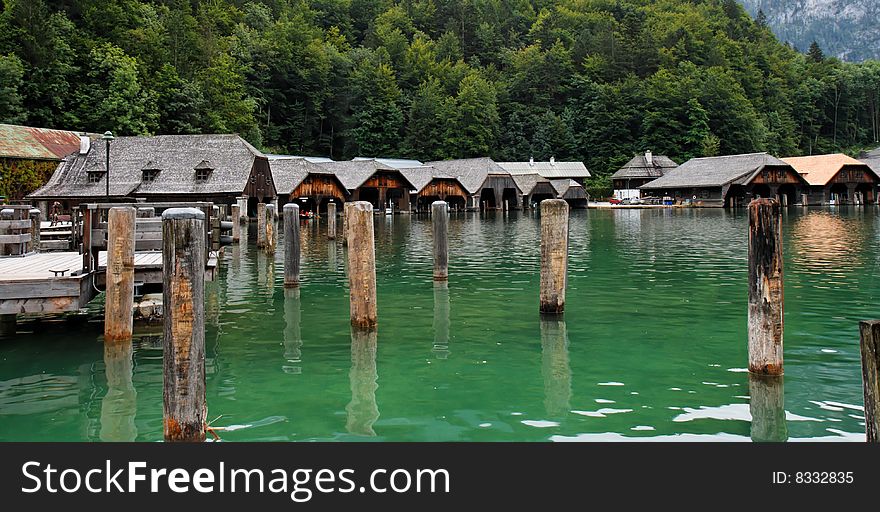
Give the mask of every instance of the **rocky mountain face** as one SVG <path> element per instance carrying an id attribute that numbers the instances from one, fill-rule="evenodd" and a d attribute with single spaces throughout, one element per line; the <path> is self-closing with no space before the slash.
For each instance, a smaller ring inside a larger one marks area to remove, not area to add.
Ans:
<path id="1" fill-rule="evenodd" d="M 739 0 L 754 18 L 762 10 L 768 24 L 780 40 L 788 42 L 801 51 L 806 51 L 814 39 L 827 56 L 836 56 L 847 61 L 861 61 L 867 59 L 880 59 L 880 0 Z"/>

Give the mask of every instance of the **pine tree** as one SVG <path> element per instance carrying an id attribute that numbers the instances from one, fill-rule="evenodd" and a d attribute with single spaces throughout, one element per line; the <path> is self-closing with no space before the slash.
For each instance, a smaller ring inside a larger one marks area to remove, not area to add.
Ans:
<path id="1" fill-rule="evenodd" d="M 817 42 L 814 40 L 810 45 L 807 54 L 809 58 L 813 61 L 818 63 L 822 62 L 825 58 L 824 54 Z"/>

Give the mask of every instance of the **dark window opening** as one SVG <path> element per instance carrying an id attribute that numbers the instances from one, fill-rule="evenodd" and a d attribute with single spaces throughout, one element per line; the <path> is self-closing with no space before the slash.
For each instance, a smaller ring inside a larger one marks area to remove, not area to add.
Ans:
<path id="1" fill-rule="evenodd" d="M 203 168 L 199 168 L 201 169 L 196 169 L 196 177 L 195 177 L 197 182 L 203 182 L 207 181 L 212 169 Z"/>
<path id="2" fill-rule="evenodd" d="M 104 173 L 103 171 L 99 172 L 89 172 L 88 175 L 88 182 L 91 183 L 99 183 L 103 177 Z"/>
<path id="3" fill-rule="evenodd" d="M 154 182 L 158 175 L 161 170 L 155 169 L 144 169 L 142 172 L 142 181 L 145 183 L 149 183 Z"/>

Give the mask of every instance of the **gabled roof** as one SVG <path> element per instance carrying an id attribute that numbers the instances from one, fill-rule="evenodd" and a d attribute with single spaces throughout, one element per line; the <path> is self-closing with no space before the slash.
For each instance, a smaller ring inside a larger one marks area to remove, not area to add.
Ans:
<path id="1" fill-rule="evenodd" d="M 876 174 L 880 175 L 880 148 L 876 148 L 876 149 L 869 151 L 861 153 L 859 157 L 860 161 L 869 165 Z"/>
<path id="2" fill-rule="evenodd" d="M 534 174 L 524 174 L 512 175 L 511 177 L 523 195 L 530 195 L 539 182 L 550 182 L 536 173 Z"/>
<path id="3" fill-rule="evenodd" d="M 246 187 L 256 158 L 265 158 L 259 151 L 237 135 L 165 135 L 149 137 L 118 137 L 110 143 L 110 195 L 123 196 L 131 194 L 208 194 L 241 193 Z M 74 153 L 65 158 L 45 186 L 32 193 L 29 197 L 97 197 L 105 194 L 105 143 L 93 143 L 87 154 Z M 213 169 L 205 181 L 195 181 L 196 167 Z M 158 176 L 151 182 L 142 182 L 144 168 L 159 170 Z M 101 172 L 103 177 L 96 183 L 89 183 L 88 172 Z"/>
<path id="4" fill-rule="evenodd" d="M 275 158 L 270 161 L 270 165 L 277 192 L 280 194 L 291 194 L 303 181 L 310 174 L 330 175 L 337 179 L 333 172 L 325 167 L 314 163 L 305 158 L 299 157 L 292 157 L 288 158 Z"/>
<path id="5" fill-rule="evenodd" d="M 560 179 L 556 180 L 550 180 L 553 187 L 559 195 L 559 197 L 563 197 L 571 188 L 578 188 L 583 189 L 584 187 L 577 182 L 571 179 Z"/>
<path id="6" fill-rule="evenodd" d="M 39 128 L 5 124 L 0 124 L 0 158 L 10 158 L 44 160 L 60 160 L 66 156 L 79 150 L 80 144 L 80 137 L 78 133 L 69 131 Z"/>
<path id="7" fill-rule="evenodd" d="M 460 159 L 428 162 L 427 165 L 431 166 L 439 173 L 454 177 L 460 182 L 469 194 L 474 194 L 480 191 L 489 174 L 507 174 L 504 170 L 490 158 L 484 157 L 480 158 Z"/>
<path id="8" fill-rule="evenodd" d="M 651 160 L 653 161 L 649 165 L 645 154 L 637 155 L 612 175 L 612 179 L 643 178 L 658 178 L 662 176 L 671 169 L 678 167 L 678 164 L 665 155 L 652 155 Z"/>
<path id="9" fill-rule="evenodd" d="M 431 183 L 435 180 L 451 180 L 455 181 L 465 188 L 457 177 L 446 172 L 429 165 L 413 168 L 403 168 L 398 169 L 413 186 L 416 192 L 420 192 Z"/>
<path id="10" fill-rule="evenodd" d="M 375 159 L 362 159 L 360 160 L 324 162 L 317 165 L 336 175 L 340 181 L 347 190 L 354 190 L 358 188 L 374 174 L 378 171 L 389 171 L 400 172 L 400 169 L 389 166 Z M 409 181 L 407 177 L 401 173 L 406 180 Z"/>
<path id="11" fill-rule="evenodd" d="M 805 179 L 810 185 L 823 186 L 832 180 L 844 166 L 854 166 L 864 168 L 870 172 L 874 173 L 872 169 L 865 163 L 850 157 L 844 154 L 829 154 L 827 155 L 817 155 L 811 156 L 783 158 L 782 160 L 796 169 Z"/>
<path id="12" fill-rule="evenodd" d="M 313 156 L 291 155 L 267 154 L 264 153 L 267 159 L 271 162 L 275 160 L 284 159 L 303 159 L 309 162 L 314 163 L 320 163 L 333 162 L 332 158 L 326 157 Z"/>
<path id="13" fill-rule="evenodd" d="M 418 160 L 408 159 L 392 158 L 370 157 L 355 157 L 352 161 L 374 161 L 386 166 L 397 169 L 410 168 L 417 168 L 423 166 L 424 164 Z"/>
<path id="14" fill-rule="evenodd" d="M 728 184 L 737 183 L 745 184 L 749 182 L 752 176 L 765 167 L 769 166 L 780 167 L 790 167 L 790 165 L 777 158 L 766 153 L 747 154 L 692 159 L 671 170 L 661 177 L 641 187 L 643 189 L 655 189 L 693 187 L 720 187 Z"/>
<path id="15" fill-rule="evenodd" d="M 587 178 L 592 177 L 590 173 L 582 162 L 567 162 L 549 161 L 545 162 L 533 161 L 528 162 L 499 162 L 498 165 L 505 171 L 512 175 L 521 174 L 532 174 L 537 173 L 543 177 L 550 179 L 565 178 Z"/>

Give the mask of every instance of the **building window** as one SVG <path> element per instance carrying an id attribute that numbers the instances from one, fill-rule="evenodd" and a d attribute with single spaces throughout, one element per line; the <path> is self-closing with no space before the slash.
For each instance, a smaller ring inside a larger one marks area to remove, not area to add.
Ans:
<path id="1" fill-rule="evenodd" d="M 157 169 L 144 169 L 142 172 L 142 181 L 145 183 L 151 183 L 155 181 L 160 171 Z"/>
<path id="2" fill-rule="evenodd" d="M 211 169 L 204 168 L 196 169 L 196 182 L 206 182 L 210 175 Z"/>
<path id="3" fill-rule="evenodd" d="M 99 172 L 89 172 L 87 173 L 88 177 L 88 182 L 93 184 L 95 183 L 99 183 L 103 177 L 104 173 L 103 171 Z"/>

